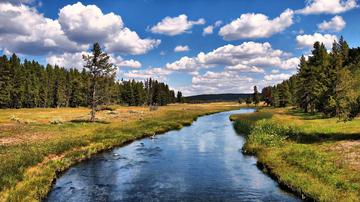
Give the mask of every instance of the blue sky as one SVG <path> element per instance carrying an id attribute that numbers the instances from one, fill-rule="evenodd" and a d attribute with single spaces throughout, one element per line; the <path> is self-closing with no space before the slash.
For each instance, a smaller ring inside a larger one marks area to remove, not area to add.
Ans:
<path id="1" fill-rule="evenodd" d="M 313 42 L 322 41 L 330 48 L 332 42 L 343 35 L 352 47 L 359 46 L 360 28 L 356 19 L 360 19 L 360 13 L 357 0 L 315 0 L 305 1 L 254 0 L 171 0 L 127 0 L 75 1 L 25 0 L 2 0 L 0 4 L 0 49 L 3 54 L 17 53 L 23 58 L 35 59 L 44 64 L 49 63 L 71 68 L 82 68 L 81 55 L 89 51 L 90 44 L 98 40 L 106 51 L 111 55 L 113 63 L 119 67 L 118 78 L 142 80 L 150 76 L 166 82 L 176 90 L 181 90 L 186 95 L 206 93 L 236 93 L 251 92 L 253 85 L 261 87 L 278 83 L 295 73 L 298 62 L 298 57 L 302 54 L 308 55 Z"/>

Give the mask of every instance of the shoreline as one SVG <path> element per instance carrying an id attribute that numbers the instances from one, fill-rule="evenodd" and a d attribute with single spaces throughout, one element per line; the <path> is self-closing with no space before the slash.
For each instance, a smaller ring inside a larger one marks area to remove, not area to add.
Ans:
<path id="1" fill-rule="evenodd" d="M 189 126 L 200 117 L 228 111 L 238 110 L 244 108 L 244 106 L 235 106 L 225 109 L 216 109 L 216 110 L 196 115 L 189 120 L 182 120 L 177 124 L 171 124 L 166 127 L 155 128 L 154 133 L 144 133 L 134 136 L 128 136 L 127 139 L 112 143 L 103 141 L 92 143 L 84 147 L 74 148 L 59 155 L 47 157 L 41 162 L 36 165 L 26 169 L 23 179 L 17 182 L 15 186 L 1 191 L 0 195 L 2 199 L 0 201 L 6 201 L 11 200 L 16 193 L 23 192 L 28 193 L 25 198 L 21 198 L 20 200 L 33 200 L 42 201 L 46 199 L 54 184 L 59 177 L 70 168 L 78 163 L 85 161 L 97 154 L 108 151 L 117 147 L 121 147 L 141 139 L 147 138 L 153 135 L 160 135 L 173 130 L 180 130 L 185 127 Z M 41 187 L 36 187 L 29 190 L 28 188 L 34 181 L 42 181 Z"/>

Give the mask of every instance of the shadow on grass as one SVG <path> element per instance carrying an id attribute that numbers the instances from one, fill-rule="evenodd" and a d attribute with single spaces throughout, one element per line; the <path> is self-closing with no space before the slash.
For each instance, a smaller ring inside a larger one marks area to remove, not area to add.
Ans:
<path id="1" fill-rule="evenodd" d="M 360 140 L 360 134 L 356 134 L 336 133 L 330 133 L 326 134 L 320 133 L 316 133 L 308 134 L 300 133 L 288 138 L 299 143 L 309 144 L 325 142 L 326 141 L 332 141 L 351 140 Z"/>
<path id="2" fill-rule="evenodd" d="M 310 114 L 312 113 L 306 113 L 299 109 L 290 109 L 285 113 L 288 115 L 290 115 L 298 117 L 303 120 L 310 120 L 321 119 L 325 119 L 327 118 L 320 113 L 316 113 Z"/>
<path id="3" fill-rule="evenodd" d="M 75 120 L 70 120 L 71 123 L 95 123 L 106 124 L 110 124 L 110 122 L 103 120 L 96 120 L 93 122 L 88 119 L 73 119 Z"/>

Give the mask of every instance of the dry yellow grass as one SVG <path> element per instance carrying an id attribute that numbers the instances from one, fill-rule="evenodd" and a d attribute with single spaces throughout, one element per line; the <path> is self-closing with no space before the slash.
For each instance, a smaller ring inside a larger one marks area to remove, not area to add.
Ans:
<path id="1" fill-rule="evenodd" d="M 46 195 L 53 179 L 57 174 L 80 160 L 90 157 L 94 153 L 120 145 L 132 140 L 178 128 L 189 124 L 199 116 L 227 110 L 238 109 L 242 106 L 237 103 L 213 103 L 209 104 L 177 104 L 161 107 L 155 111 L 150 111 L 148 107 L 132 107 L 112 106 L 113 111 L 99 111 L 96 116 L 107 123 L 88 123 L 84 122 L 74 123 L 70 120 L 88 119 L 90 109 L 82 108 L 36 109 L 10 109 L 0 110 L 0 160 L 3 164 L 0 164 L 0 201 L 28 201 L 39 200 Z M 61 120 L 62 124 L 50 124 L 54 120 Z"/>

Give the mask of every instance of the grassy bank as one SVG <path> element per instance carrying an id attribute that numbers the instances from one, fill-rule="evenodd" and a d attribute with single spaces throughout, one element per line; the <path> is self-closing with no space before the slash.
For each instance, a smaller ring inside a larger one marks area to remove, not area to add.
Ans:
<path id="1" fill-rule="evenodd" d="M 360 119 L 356 119 L 351 122 L 340 122 L 336 119 L 323 119 L 320 114 L 311 115 L 305 114 L 297 110 L 287 109 L 263 109 L 253 114 L 233 115 L 231 118 L 237 131 L 246 135 L 247 141 L 242 150 L 247 153 L 255 154 L 258 158 L 259 165 L 266 171 L 278 180 L 280 183 L 303 197 L 320 201 L 360 201 Z"/>
<path id="2" fill-rule="evenodd" d="M 115 146 L 122 145 L 130 141 L 158 133 L 162 133 L 172 129 L 179 129 L 186 125 L 189 125 L 199 116 L 227 110 L 238 109 L 240 105 L 233 103 L 214 103 L 212 104 L 181 104 L 162 107 L 155 111 L 151 111 L 146 107 L 124 107 L 116 106 L 99 112 L 98 117 L 103 121 L 93 124 L 81 121 L 87 119 L 89 110 L 85 108 L 35 109 L 15 109 L 0 110 L 0 186 L 1 190 L 0 195 L 1 201 L 37 201 L 46 196 L 54 179 L 62 172 L 75 163 L 85 159 L 98 152 L 109 149 Z"/>

